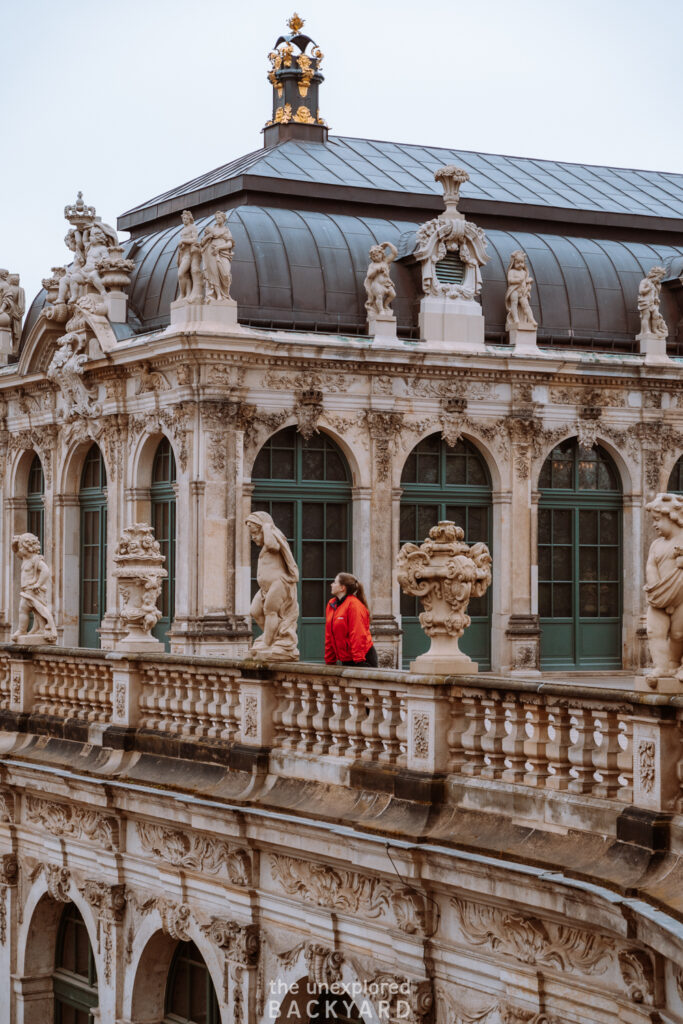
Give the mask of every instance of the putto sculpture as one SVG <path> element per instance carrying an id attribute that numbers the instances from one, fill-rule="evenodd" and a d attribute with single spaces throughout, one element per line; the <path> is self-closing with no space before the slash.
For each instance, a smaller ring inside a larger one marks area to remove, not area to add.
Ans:
<path id="1" fill-rule="evenodd" d="M 396 291 L 390 276 L 390 265 L 398 254 L 396 247 L 391 242 L 384 242 L 371 247 L 369 251 L 370 261 L 364 283 L 367 296 L 367 300 L 365 304 L 369 319 L 385 316 L 389 317 L 393 316 L 390 304 L 396 298 Z"/>
<path id="2" fill-rule="evenodd" d="M 214 223 L 207 225 L 202 235 L 200 246 L 203 257 L 206 288 L 207 301 L 211 302 L 225 300 L 230 300 L 230 290 L 232 278 L 232 261 L 234 253 L 234 240 L 231 232 L 226 222 L 226 212 L 218 211 L 215 215 Z"/>
<path id="3" fill-rule="evenodd" d="M 452 521 L 441 521 L 430 529 L 428 538 L 420 545 L 409 543 L 402 546 L 397 559 L 397 580 L 405 593 L 420 597 L 424 610 L 419 617 L 422 628 L 431 639 L 430 649 L 411 663 L 411 671 L 444 674 L 465 674 L 478 672 L 478 665 L 460 650 L 457 642 L 471 622 L 467 609 L 470 598 L 484 595 L 491 582 L 491 557 L 487 545 L 480 542 L 469 547 L 464 541 L 464 531 Z"/>
<path id="4" fill-rule="evenodd" d="M 652 515 L 654 529 L 658 536 L 650 547 L 646 566 L 647 626 L 648 643 L 653 666 L 646 683 L 653 689 L 683 689 L 683 499 L 676 494 L 660 493 L 645 507 Z"/>
<path id="5" fill-rule="evenodd" d="M 20 276 L 16 274 L 11 274 L 3 268 L 0 272 L 0 355 L 16 354 L 18 352 L 25 309 L 25 293 L 20 284 Z"/>
<path id="6" fill-rule="evenodd" d="M 507 312 L 506 327 L 508 331 L 521 326 L 537 327 L 530 304 L 531 286 L 533 282 L 528 270 L 526 262 L 526 254 L 521 250 L 516 250 L 511 253 L 507 270 L 507 289 L 505 295 L 505 304 Z"/>
<path id="7" fill-rule="evenodd" d="M 641 326 L 638 340 L 644 340 L 650 338 L 665 340 L 668 335 L 668 329 L 665 321 L 660 311 L 661 283 L 666 274 L 666 268 L 654 265 L 640 282 L 638 294 L 638 309 L 640 316 Z"/>
<path id="8" fill-rule="evenodd" d="M 257 581 L 259 589 L 252 602 L 250 614 L 263 632 L 254 642 L 249 651 L 250 656 L 259 660 L 284 661 L 298 661 L 297 623 L 299 612 L 297 593 L 299 571 L 283 531 L 276 527 L 270 514 L 261 511 L 249 514 L 246 522 L 252 541 L 260 547 L 257 569 Z"/>
<path id="9" fill-rule="evenodd" d="M 57 639 L 57 633 L 53 616 L 47 601 L 47 587 L 51 573 L 41 553 L 41 545 L 38 537 L 29 532 L 13 536 L 12 549 L 21 560 L 19 619 L 18 628 L 11 637 L 14 642 L 24 644 L 55 644 Z M 33 624 L 29 630 L 30 615 L 33 615 Z"/>
<path id="10" fill-rule="evenodd" d="M 155 538 L 151 526 L 145 523 L 136 523 L 124 529 L 114 555 L 115 570 L 114 575 L 117 582 L 119 614 L 128 632 L 122 639 L 116 641 L 115 649 L 127 651 L 146 651 L 160 648 L 162 643 L 151 635 L 151 631 L 156 625 L 162 614 L 157 605 L 163 581 L 168 575 L 163 565 L 165 559 L 161 552 L 159 543 Z"/>
<path id="11" fill-rule="evenodd" d="M 199 241 L 199 236 L 193 215 L 190 210 L 184 210 L 181 215 L 183 226 L 180 233 L 177 254 L 179 299 L 185 303 L 194 304 L 200 304 L 204 302 L 204 274 L 202 266 L 202 251 Z"/>

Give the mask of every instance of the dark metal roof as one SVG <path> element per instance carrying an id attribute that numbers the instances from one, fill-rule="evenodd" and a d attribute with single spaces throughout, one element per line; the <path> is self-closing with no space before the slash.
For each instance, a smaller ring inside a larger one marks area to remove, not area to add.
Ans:
<path id="1" fill-rule="evenodd" d="M 453 162 L 467 170 L 472 179 L 462 187 L 463 198 L 569 210 L 663 218 L 683 218 L 683 174 L 587 165 L 352 138 L 332 137 L 325 143 L 289 139 L 267 149 L 259 149 L 150 200 L 128 211 L 118 222 L 121 229 L 139 220 L 144 210 L 152 218 L 182 198 L 192 207 L 229 192 L 222 185 L 246 173 L 262 178 L 426 196 L 442 194 L 433 176 L 437 167 Z"/>

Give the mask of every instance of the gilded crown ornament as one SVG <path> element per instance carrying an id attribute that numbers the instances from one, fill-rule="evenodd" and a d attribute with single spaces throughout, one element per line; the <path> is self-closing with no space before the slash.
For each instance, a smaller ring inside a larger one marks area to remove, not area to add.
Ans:
<path id="1" fill-rule="evenodd" d="M 302 29 L 305 23 L 304 18 L 303 20 L 295 11 L 292 16 L 287 22 L 288 27 L 290 28 L 292 32 L 297 33 Z"/>
<path id="2" fill-rule="evenodd" d="M 295 12 L 287 22 L 288 33 L 279 37 L 268 56 L 270 67 L 267 76 L 273 88 L 273 110 L 271 118 L 266 124 L 266 128 L 290 123 L 326 126 L 318 111 L 318 88 L 323 79 L 321 72 L 323 53 L 311 37 L 302 33 L 304 20 Z"/>

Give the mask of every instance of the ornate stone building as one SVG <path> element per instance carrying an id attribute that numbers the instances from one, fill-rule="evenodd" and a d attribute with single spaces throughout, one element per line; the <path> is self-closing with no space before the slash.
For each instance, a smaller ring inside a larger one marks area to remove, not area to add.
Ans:
<path id="1" fill-rule="evenodd" d="M 260 149 L 124 213 L 115 232 L 80 196 L 65 209 L 71 263 L 53 269 L 26 315 L 17 275 L 0 274 L 0 400 L 1 576 L 0 739 L 0 1024 L 316 1021 L 330 1018 L 416 1024 L 683 1021 L 680 697 L 631 690 L 644 665 L 644 505 L 660 490 L 683 492 L 683 179 L 679 176 L 334 137 L 319 115 L 323 55 L 295 16 L 270 55 L 273 108 Z M 442 519 L 457 521 L 469 542 L 486 541 L 493 555 L 493 585 L 470 605 L 472 624 L 462 643 L 483 674 L 460 681 L 398 672 L 426 648 L 414 598 L 399 594 L 396 553 Z M 299 562 L 299 666 L 245 668 L 255 556 L 244 521 L 252 510 L 269 511 Z M 323 610 L 332 577 L 349 569 L 367 583 L 380 671 L 322 668 Z M 125 529 L 150 522 L 168 573 L 157 572 L 149 623 L 168 654 L 120 646 L 129 624 L 114 569 Z M 26 531 L 38 535 L 49 566 L 57 646 L 11 645 L 22 601 L 12 537 Z"/>

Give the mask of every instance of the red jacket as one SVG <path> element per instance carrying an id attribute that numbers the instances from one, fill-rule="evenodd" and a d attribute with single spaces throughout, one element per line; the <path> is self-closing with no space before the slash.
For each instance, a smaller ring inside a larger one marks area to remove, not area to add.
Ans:
<path id="1" fill-rule="evenodd" d="M 355 595 L 347 595 L 341 603 L 337 605 L 337 599 L 333 598 L 326 607 L 325 660 L 326 664 L 333 664 L 337 661 L 348 661 L 363 662 L 373 642 L 369 627 L 369 611 Z"/>

